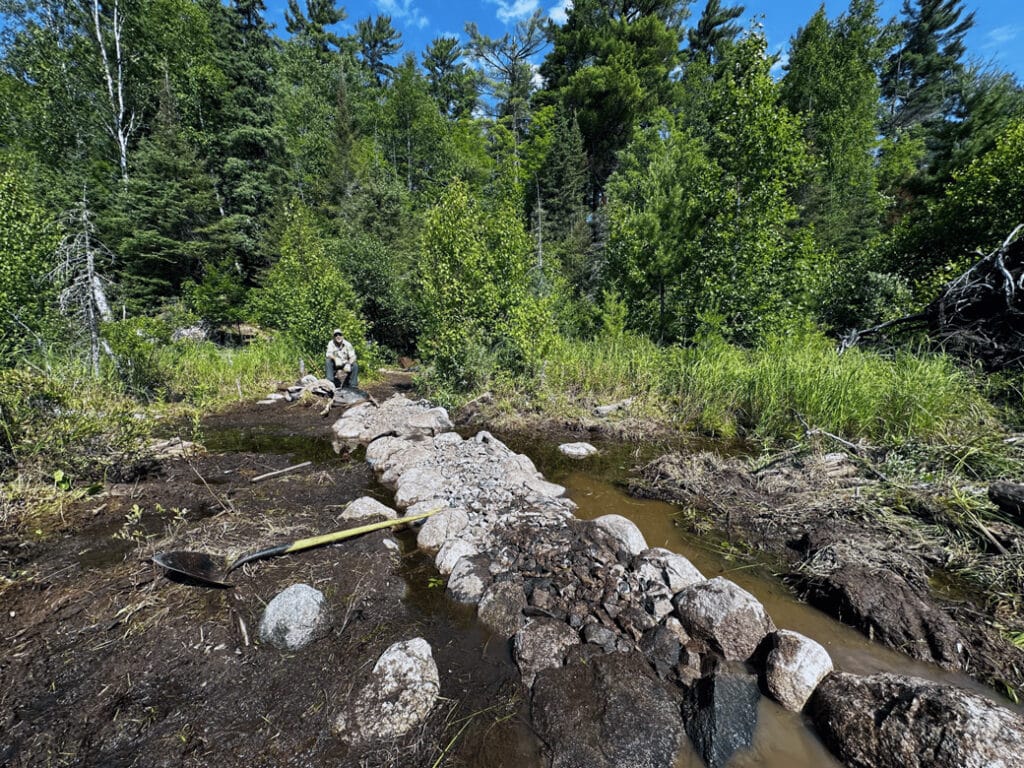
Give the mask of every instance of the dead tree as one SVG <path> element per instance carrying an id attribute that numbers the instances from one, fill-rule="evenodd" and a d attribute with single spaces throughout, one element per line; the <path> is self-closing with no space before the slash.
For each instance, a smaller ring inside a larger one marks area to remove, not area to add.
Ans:
<path id="1" fill-rule="evenodd" d="M 63 286 L 59 296 L 59 305 L 62 312 L 80 325 L 88 335 L 90 346 L 90 363 L 94 376 L 99 374 L 100 351 L 110 355 L 111 350 L 100 334 L 100 322 L 112 320 L 105 287 L 112 284 L 101 272 L 102 267 L 113 261 L 113 255 L 96 237 L 91 215 L 84 201 L 64 215 L 64 224 L 66 232 L 57 249 L 57 265 L 48 277 Z"/>
<path id="2" fill-rule="evenodd" d="M 867 329 L 850 331 L 841 339 L 840 352 L 893 329 L 923 329 L 948 352 L 979 361 L 989 370 L 999 370 L 1024 365 L 1024 237 L 1020 236 L 1024 228 L 1024 224 L 1017 226 L 996 250 L 979 260 L 965 272 L 944 286 L 937 297 L 920 312 L 902 317 Z"/>

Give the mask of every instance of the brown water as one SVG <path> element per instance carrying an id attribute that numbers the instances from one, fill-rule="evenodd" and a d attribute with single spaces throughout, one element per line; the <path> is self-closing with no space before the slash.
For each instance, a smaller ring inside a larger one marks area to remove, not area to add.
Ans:
<path id="1" fill-rule="evenodd" d="M 904 655 L 871 642 L 860 633 L 816 609 L 796 600 L 783 584 L 762 566 L 732 562 L 674 524 L 676 508 L 667 503 L 632 498 L 607 480 L 577 471 L 555 472 L 549 478 L 566 486 L 569 495 L 579 506 L 576 515 L 586 520 L 612 513 L 626 516 L 639 526 L 650 546 L 663 547 L 684 555 L 707 577 L 723 576 L 733 581 L 756 596 L 764 605 L 778 627 L 798 631 L 822 644 L 830 654 L 837 670 L 860 674 L 887 672 L 916 676 L 973 690 L 1006 705 L 989 689 L 966 675 L 950 672 L 933 665 L 913 660 Z M 840 765 L 823 746 L 802 716 L 789 712 L 763 697 L 759 709 L 759 721 L 753 748 L 733 759 L 729 768 L 817 768 Z M 704 764 L 692 750 L 686 750 L 677 763 L 677 768 L 698 768 Z"/>

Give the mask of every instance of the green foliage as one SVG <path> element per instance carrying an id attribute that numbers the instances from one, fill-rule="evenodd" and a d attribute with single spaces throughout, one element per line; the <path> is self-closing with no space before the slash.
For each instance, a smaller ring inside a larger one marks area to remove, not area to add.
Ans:
<path id="1" fill-rule="evenodd" d="M 167 373 L 161 366 L 161 350 L 170 343 L 171 329 L 163 320 L 150 317 L 137 317 L 103 324 L 102 332 L 113 353 L 117 374 L 129 394 L 145 397 L 166 393 Z"/>
<path id="2" fill-rule="evenodd" d="M 75 482 L 82 479 L 99 479 L 109 472 L 130 472 L 133 464 L 139 458 L 150 429 L 146 422 L 134 417 L 139 406 L 109 383 L 93 378 L 88 370 L 65 358 L 58 360 L 54 375 L 24 370 L 0 370 L 0 456 L 7 458 L 7 464 L 0 458 L 0 474 L 13 469 L 25 475 L 56 477 L 60 471 L 61 481 Z"/>
<path id="3" fill-rule="evenodd" d="M 365 323 L 359 312 L 359 300 L 341 269 L 335 244 L 326 236 L 309 210 L 300 204 L 293 203 L 286 215 L 287 221 L 280 243 L 280 258 L 264 275 L 262 284 L 251 293 L 250 307 L 253 317 L 264 326 L 281 330 L 296 342 L 299 348 L 313 360 L 320 361 L 334 328 L 341 328 L 360 356 L 365 350 Z"/>
<path id="4" fill-rule="evenodd" d="M 719 316 L 723 333 L 738 339 L 752 339 L 801 317 L 808 303 L 806 271 L 810 257 L 807 237 L 793 227 L 797 214 L 791 195 L 808 167 L 799 120 L 776 105 L 776 93 L 763 38 L 753 34 L 737 43 L 717 80 L 689 84 L 695 88 L 714 129 L 702 136 L 686 115 L 673 122 L 667 117 L 645 132 L 620 157 L 622 168 L 609 183 L 608 284 L 618 286 L 630 306 L 632 326 L 664 341 L 693 337 L 706 322 L 700 317 Z"/>
<path id="5" fill-rule="evenodd" d="M 994 148 L 955 176 L 943 199 L 923 212 L 909 219 L 897 232 L 894 266 L 911 279 L 921 281 L 922 298 L 929 299 L 937 288 L 963 271 L 978 257 L 977 252 L 988 253 L 1001 243 L 1019 223 L 1024 222 L 1024 119 L 1010 126 L 998 140 Z"/>
<path id="6" fill-rule="evenodd" d="M 419 302 L 424 325 L 419 346 L 425 357 L 432 361 L 440 376 L 458 385 L 466 386 L 472 373 L 468 358 L 473 349 L 497 353 L 506 367 L 527 368 L 542 358 L 555 333 L 551 310 L 552 298 L 530 293 L 529 241 L 514 211 L 506 207 L 487 211 L 471 196 L 465 183 L 452 183 L 439 201 L 426 215 L 418 269 Z"/>
<path id="7" fill-rule="evenodd" d="M 615 154 L 629 143 L 635 126 L 663 107 L 674 103 L 674 84 L 669 75 L 680 59 L 679 48 L 683 35 L 681 24 L 687 13 L 688 4 L 662 0 L 646 3 L 609 4 L 596 0 L 578 0 L 568 9 L 566 24 L 551 29 L 553 47 L 540 68 L 554 97 L 576 118 L 590 163 L 591 179 L 590 197 L 591 207 L 596 207 L 600 193 L 616 165 Z"/>
<path id="8" fill-rule="evenodd" d="M 52 267 L 53 253 L 57 240 L 55 232 L 48 227 L 45 213 L 31 193 L 23 171 L 11 167 L 0 170 L 0 366 L 8 364 L 16 353 L 25 351 L 35 345 L 45 328 L 49 313 L 48 301 L 54 298 L 53 282 L 46 277 Z"/>

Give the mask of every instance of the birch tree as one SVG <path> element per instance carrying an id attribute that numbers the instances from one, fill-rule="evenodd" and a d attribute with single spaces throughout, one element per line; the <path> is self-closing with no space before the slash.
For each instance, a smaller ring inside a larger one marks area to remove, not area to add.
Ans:
<path id="1" fill-rule="evenodd" d="M 136 114 L 129 106 L 126 77 L 126 55 L 124 35 L 125 17 L 123 11 L 122 0 L 112 0 L 112 6 L 106 14 L 99 0 L 91 0 L 90 11 L 91 24 L 89 31 L 100 58 L 109 112 L 105 117 L 105 128 L 117 146 L 119 166 L 123 183 L 128 183 L 128 148 L 130 140 L 136 129 Z"/>

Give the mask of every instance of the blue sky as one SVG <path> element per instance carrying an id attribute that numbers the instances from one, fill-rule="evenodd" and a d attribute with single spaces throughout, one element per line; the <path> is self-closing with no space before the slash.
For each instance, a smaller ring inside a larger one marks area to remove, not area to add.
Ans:
<path id="1" fill-rule="evenodd" d="M 441 35 L 455 35 L 465 41 L 464 27 L 466 21 L 475 21 L 485 34 L 497 36 L 539 7 L 556 20 L 564 18 L 565 0 L 350 0 L 341 0 L 350 18 L 339 27 L 345 32 L 350 31 L 358 19 L 383 13 L 392 15 L 394 25 L 403 35 L 404 50 L 412 50 L 419 54 L 430 40 Z M 976 11 L 976 24 L 967 38 L 969 56 L 994 63 L 1016 75 L 1018 80 L 1024 83 L 1024 3 L 1020 0 L 967 0 L 967 9 Z M 785 53 L 790 37 L 814 14 L 822 0 L 789 0 L 785 2 L 766 0 L 748 0 L 744 17 L 748 22 L 756 18 L 763 23 L 771 50 Z M 269 21 L 277 24 L 279 34 L 284 34 L 283 15 L 287 0 L 267 0 Z M 898 14 L 903 0 L 882 0 L 882 16 L 887 18 Z M 826 10 L 833 17 L 846 10 L 847 2 L 826 2 Z M 696 0 L 691 7 L 691 21 L 696 21 L 706 0 Z"/>

